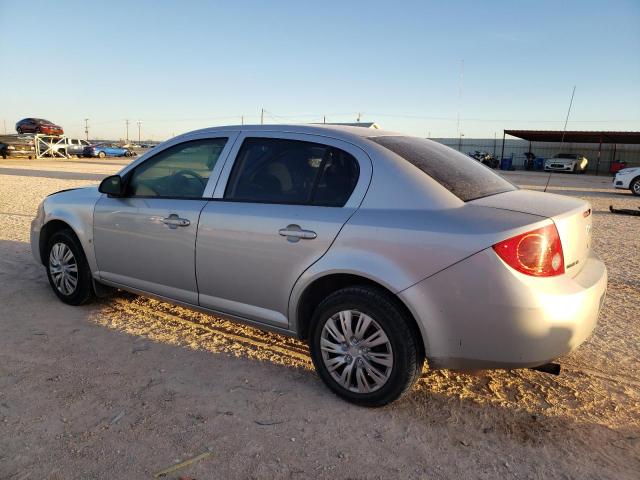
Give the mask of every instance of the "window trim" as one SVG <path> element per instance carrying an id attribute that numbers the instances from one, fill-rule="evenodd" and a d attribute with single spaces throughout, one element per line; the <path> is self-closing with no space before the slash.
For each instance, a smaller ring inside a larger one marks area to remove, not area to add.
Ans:
<path id="1" fill-rule="evenodd" d="M 364 199 L 372 178 L 372 163 L 368 154 L 359 146 L 352 143 L 329 136 L 314 134 L 264 130 L 252 130 L 248 129 L 240 132 L 226 161 L 212 197 L 207 200 L 254 204 L 265 204 L 318 207 L 329 208 L 358 208 Z M 238 160 L 238 154 L 246 138 L 263 138 L 281 140 L 288 140 L 306 142 L 339 149 L 353 156 L 356 161 L 359 173 L 357 182 L 345 204 L 341 206 L 317 204 L 312 204 L 309 200 L 300 203 L 273 201 L 250 201 L 225 198 L 226 189 L 231 177 L 232 170 Z"/>

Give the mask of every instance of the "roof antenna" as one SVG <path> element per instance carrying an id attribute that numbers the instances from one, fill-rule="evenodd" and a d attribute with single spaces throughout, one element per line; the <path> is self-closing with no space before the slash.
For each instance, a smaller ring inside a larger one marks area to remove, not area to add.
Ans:
<path id="1" fill-rule="evenodd" d="M 562 151 L 565 136 L 569 117 L 572 106 L 573 101 L 576 88 L 576 86 L 574 85 L 567 114 L 566 117 L 563 132 L 561 139 L 560 151 Z M 551 178 L 552 172 L 552 170 L 549 171 L 549 176 L 546 183 L 544 190 L 545 193 L 547 189 Z"/>

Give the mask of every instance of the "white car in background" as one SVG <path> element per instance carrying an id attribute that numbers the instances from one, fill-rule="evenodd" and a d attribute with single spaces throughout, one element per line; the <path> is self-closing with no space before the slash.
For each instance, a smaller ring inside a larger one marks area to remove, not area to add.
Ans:
<path id="1" fill-rule="evenodd" d="M 574 154 L 560 153 L 551 158 L 546 160 L 544 166 L 544 171 L 562 171 L 576 173 L 582 173 L 586 172 L 588 161 L 586 157 L 580 155 Z"/>
<path id="2" fill-rule="evenodd" d="M 615 176 L 613 184 L 616 189 L 628 189 L 635 195 L 640 196 L 640 167 L 633 168 L 627 168 L 619 170 Z"/>

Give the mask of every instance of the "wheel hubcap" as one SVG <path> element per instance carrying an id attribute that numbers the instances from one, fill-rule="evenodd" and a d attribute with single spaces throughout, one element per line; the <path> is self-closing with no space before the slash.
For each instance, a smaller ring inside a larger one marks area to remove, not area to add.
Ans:
<path id="1" fill-rule="evenodd" d="M 640 181 L 638 181 L 634 183 L 633 188 L 634 192 L 638 194 L 640 194 Z"/>
<path id="2" fill-rule="evenodd" d="M 324 364 L 332 376 L 343 388 L 356 393 L 368 393 L 380 389 L 389 379 L 393 366 L 393 353 L 390 341 L 381 326 L 371 317 L 361 312 L 354 310 L 345 310 L 335 314 L 327 320 L 321 333 L 321 351 Z"/>
<path id="3" fill-rule="evenodd" d="M 65 243 L 55 243 L 51 250 L 49 258 L 49 270 L 55 286 L 58 291 L 64 295 L 70 295 L 75 291 L 78 280 L 78 268 L 76 260 L 70 248 Z"/>

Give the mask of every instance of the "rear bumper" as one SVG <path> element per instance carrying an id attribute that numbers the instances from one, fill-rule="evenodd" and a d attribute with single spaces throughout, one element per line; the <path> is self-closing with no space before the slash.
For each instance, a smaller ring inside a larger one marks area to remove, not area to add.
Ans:
<path id="1" fill-rule="evenodd" d="M 544 364 L 575 349 L 589 337 L 595 327 L 607 286 L 607 272 L 604 263 L 593 253 L 585 262 L 580 272 L 572 279 L 568 274 L 553 278 L 534 278 L 519 273 L 506 266 L 491 249 L 487 249 L 401 292 L 400 296 L 420 323 L 421 330 L 425 336 L 425 349 L 431 367 L 438 368 L 473 369 L 492 368 L 522 368 Z"/>
<path id="2" fill-rule="evenodd" d="M 35 151 L 33 150 L 9 150 L 7 149 L 5 153 L 6 153 L 7 157 L 28 157 L 35 156 Z"/>

